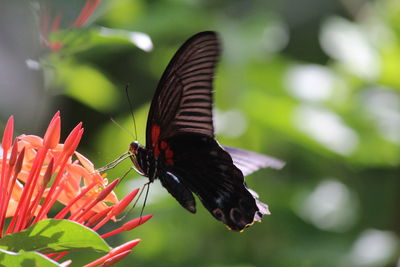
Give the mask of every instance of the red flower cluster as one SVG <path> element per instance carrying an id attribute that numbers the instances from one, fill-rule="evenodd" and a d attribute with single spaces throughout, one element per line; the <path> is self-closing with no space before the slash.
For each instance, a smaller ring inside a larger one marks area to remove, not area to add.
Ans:
<path id="1" fill-rule="evenodd" d="M 59 143 L 61 127 L 61 119 L 58 111 L 51 121 L 45 134 L 44 138 L 32 135 L 21 135 L 13 141 L 13 127 L 14 121 L 12 115 L 8 121 L 2 139 L 2 155 L 0 155 L 0 238 L 7 234 L 19 232 L 48 217 L 49 212 L 57 201 L 65 207 L 56 214 L 53 219 L 66 219 L 74 221 L 91 228 L 96 231 L 110 220 L 114 220 L 132 201 L 140 189 L 135 190 L 119 201 L 113 190 L 119 182 L 119 178 L 108 184 L 107 180 L 95 170 L 93 164 L 76 150 L 83 133 L 82 123 L 78 124 L 71 132 L 63 144 Z M 114 249 L 106 255 L 86 266 L 94 266 L 100 264 L 110 264 L 120 260 L 127 255 L 140 240 L 136 239 Z M 144 223 L 151 218 L 151 214 L 127 222 L 121 227 L 101 236 L 106 238 L 124 231 L 128 231 Z M 50 254 L 46 256 L 58 260 L 65 256 L 68 252 Z"/>

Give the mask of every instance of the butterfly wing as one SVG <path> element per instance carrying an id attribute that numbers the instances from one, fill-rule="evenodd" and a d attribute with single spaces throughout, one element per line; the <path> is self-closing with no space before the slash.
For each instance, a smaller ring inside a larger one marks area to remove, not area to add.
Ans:
<path id="1" fill-rule="evenodd" d="M 158 177 L 165 188 L 177 199 L 180 204 L 191 212 L 195 212 L 195 204 L 192 192 L 196 194 L 213 216 L 224 223 L 233 230 L 240 231 L 255 221 L 260 220 L 263 214 L 269 214 L 267 206 L 258 200 L 255 192 L 247 189 L 242 172 L 235 166 L 229 153 L 222 149 L 214 139 L 214 132 L 212 116 L 212 85 L 215 67 L 219 56 L 219 42 L 215 32 L 203 32 L 195 35 L 185 42 L 172 59 L 162 76 L 151 104 L 149 114 L 146 131 L 146 147 L 160 165 Z"/>
<path id="2" fill-rule="evenodd" d="M 196 134 L 182 134 L 173 137 L 168 140 L 169 145 L 174 153 L 173 164 L 166 166 L 167 170 L 175 175 L 182 185 L 197 195 L 204 205 L 215 218 L 221 221 L 234 231 L 240 231 L 251 224 L 255 221 L 260 221 L 263 214 L 269 214 L 267 205 L 259 201 L 256 193 L 245 186 L 243 173 L 233 164 L 231 156 L 212 138 Z"/>
<path id="3" fill-rule="evenodd" d="M 166 139 L 178 133 L 190 132 L 199 133 L 212 137 L 214 136 L 214 131 L 212 117 L 212 86 L 214 71 L 219 55 L 219 44 L 216 32 L 209 31 L 196 34 L 184 43 L 176 53 L 167 67 L 161 78 L 152 101 L 149 113 L 146 130 L 146 147 L 157 150 L 156 145 L 159 140 Z"/>
<path id="4" fill-rule="evenodd" d="M 281 169 L 285 164 L 284 162 L 278 159 L 268 156 L 249 151 L 237 148 L 223 146 L 224 150 L 229 153 L 233 160 L 234 165 L 239 168 L 242 172 L 244 176 L 246 176 L 262 168 L 268 168 L 268 167 L 276 169 Z"/>

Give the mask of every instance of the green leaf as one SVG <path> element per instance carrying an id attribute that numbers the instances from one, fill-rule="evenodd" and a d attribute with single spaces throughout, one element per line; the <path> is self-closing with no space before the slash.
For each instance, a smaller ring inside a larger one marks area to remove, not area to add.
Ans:
<path id="1" fill-rule="evenodd" d="M 7 235 L 0 239 L 0 248 L 3 249 L 16 252 L 25 251 L 37 251 L 43 253 L 77 250 L 90 250 L 107 252 L 111 249 L 107 244 L 96 232 L 82 225 L 72 221 L 49 219 L 38 222 L 33 226 L 23 231 L 16 233 Z"/>
<path id="2" fill-rule="evenodd" d="M 17 253 L 4 250 L 0 249 L 0 266 L 38 266 L 47 267 L 60 266 L 59 264 L 52 260 L 36 252 L 29 252 Z"/>

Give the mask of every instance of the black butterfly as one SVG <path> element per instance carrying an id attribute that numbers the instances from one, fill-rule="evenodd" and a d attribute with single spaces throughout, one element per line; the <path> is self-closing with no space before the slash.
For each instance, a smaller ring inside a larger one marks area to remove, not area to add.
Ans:
<path id="1" fill-rule="evenodd" d="M 220 146 L 214 138 L 214 131 L 212 113 L 212 86 L 214 71 L 220 51 L 217 33 L 210 31 L 198 33 L 185 42 L 175 55 L 165 70 L 159 83 L 151 104 L 147 123 L 145 147 L 135 142 L 130 145 L 131 159 L 137 171 L 142 175 L 148 177 L 151 183 L 158 178 L 171 195 L 185 208 L 192 213 L 196 213 L 195 200 L 192 193 L 196 194 L 204 205 L 215 218 L 221 221 L 232 230 L 241 231 L 256 221 L 260 221 L 263 214 L 270 214 L 267 205 L 259 201 L 257 193 L 246 187 L 244 176 L 264 167 L 282 168 L 283 163 L 270 157 L 239 149 Z"/>

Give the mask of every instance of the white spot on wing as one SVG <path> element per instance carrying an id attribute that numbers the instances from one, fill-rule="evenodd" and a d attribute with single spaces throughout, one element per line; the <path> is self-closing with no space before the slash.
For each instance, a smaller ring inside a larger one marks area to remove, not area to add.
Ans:
<path id="1" fill-rule="evenodd" d="M 177 178 L 179 177 L 177 177 L 173 174 L 169 172 L 166 173 L 171 176 L 177 183 L 180 183 L 180 180 Z"/>

